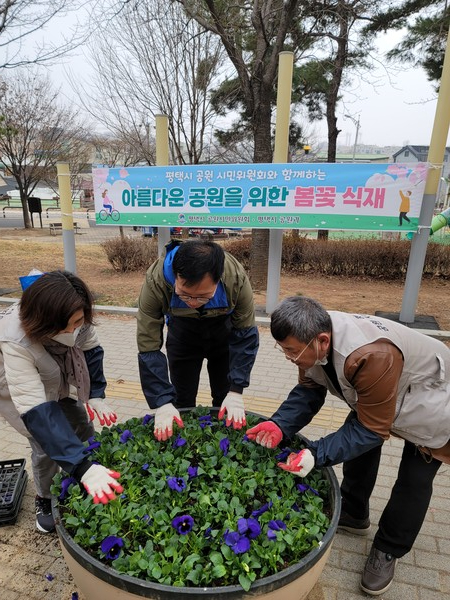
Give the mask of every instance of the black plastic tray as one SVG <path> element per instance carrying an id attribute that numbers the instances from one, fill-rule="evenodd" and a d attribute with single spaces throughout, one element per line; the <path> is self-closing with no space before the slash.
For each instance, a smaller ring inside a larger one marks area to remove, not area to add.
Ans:
<path id="1" fill-rule="evenodd" d="M 5 525 L 10 525 L 15 523 L 22 504 L 23 497 L 25 493 L 28 477 L 27 471 L 24 470 L 20 479 L 18 483 L 17 490 L 15 494 L 15 504 L 8 510 L 3 509 L 5 508 L 0 508 L 0 526 Z"/>
<path id="2" fill-rule="evenodd" d="M 9 510 L 14 508 L 17 501 L 17 497 L 20 487 L 23 483 L 22 478 L 25 471 L 26 459 L 15 459 L 7 461 L 0 461 L 0 510 Z"/>

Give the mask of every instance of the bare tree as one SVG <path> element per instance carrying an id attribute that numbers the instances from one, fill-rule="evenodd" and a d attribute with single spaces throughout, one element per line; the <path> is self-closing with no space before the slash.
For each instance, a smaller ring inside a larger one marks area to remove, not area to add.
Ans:
<path id="1" fill-rule="evenodd" d="M 79 10 L 84 4 L 84 0 L 75 0 L 75 2 L 67 0 L 1 0 L 0 5 L 0 47 L 2 54 L 0 61 L 0 69 L 13 68 L 30 64 L 48 64 L 56 61 L 85 42 L 89 35 L 89 30 L 78 21 Z M 52 35 L 47 37 L 45 41 L 35 41 L 32 47 L 26 45 L 31 38 L 36 38 L 37 33 L 49 28 L 58 17 L 67 16 L 69 13 L 74 15 L 73 24 L 66 34 L 53 30 Z"/>
<path id="2" fill-rule="evenodd" d="M 209 90 L 222 65 L 224 52 L 218 40 L 194 21 L 187 19 L 183 7 L 160 0 L 154 0 L 123 5 L 119 12 L 117 2 L 112 0 L 109 7 L 103 4 L 101 14 L 97 18 L 98 27 L 90 45 L 92 60 L 96 73 L 96 84 L 90 88 L 83 86 L 83 104 L 96 119 L 117 138 L 132 134 L 149 164 L 154 162 L 154 151 L 150 129 L 150 123 L 154 114 L 166 114 L 169 119 L 169 128 L 171 160 L 179 164 L 194 164 L 206 160 L 208 148 L 205 142 L 213 125 L 214 112 L 209 102 Z"/>
<path id="3" fill-rule="evenodd" d="M 52 88 L 49 78 L 40 76 L 34 73 L 17 71 L 9 77 L 2 76 L 0 83 L 0 113 L 2 120 L 0 127 L 0 156 L 15 180 L 20 193 L 25 228 L 32 228 L 27 202 L 39 181 L 49 182 L 56 179 L 56 161 L 61 160 L 71 163 L 74 174 L 79 173 L 79 169 L 73 167 L 75 163 L 79 165 L 88 160 L 85 131 L 78 121 L 74 110 L 58 106 L 58 91 Z"/>
<path id="4" fill-rule="evenodd" d="M 304 96 L 297 96 L 293 102 L 303 102 L 315 111 L 315 117 L 320 118 L 323 114 L 327 119 L 330 145 L 329 158 L 334 161 L 336 142 L 339 131 L 337 127 L 336 108 L 345 70 L 359 60 L 360 65 L 369 46 L 360 39 L 349 39 L 356 26 L 368 21 L 379 4 L 362 0 L 338 0 L 331 2 L 312 0 L 246 0 L 233 4 L 219 0 L 171 0 L 183 4 L 187 13 L 207 30 L 217 35 L 224 47 L 236 73 L 236 79 L 225 83 L 235 95 L 228 103 L 229 108 L 241 107 L 241 114 L 250 126 L 254 144 L 254 162 L 272 162 L 272 114 L 274 107 L 279 55 L 282 50 L 294 50 L 297 78 L 303 82 L 305 74 L 309 74 L 308 85 L 298 86 Z M 257 229 L 253 231 L 250 264 L 250 274 L 253 286 L 260 289 L 267 285 L 267 270 L 269 231 Z M 308 61 L 312 68 L 307 71 Z"/>
<path id="5" fill-rule="evenodd" d="M 135 137 L 134 132 L 130 132 L 129 135 L 124 135 L 98 134 L 92 135 L 90 140 L 92 145 L 95 150 L 95 163 L 110 167 L 121 166 L 133 166 L 144 163 L 150 164 L 154 164 L 155 160 L 155 142 L 149 139 L 148 143 L 145 147 L 139 138 Z"/>

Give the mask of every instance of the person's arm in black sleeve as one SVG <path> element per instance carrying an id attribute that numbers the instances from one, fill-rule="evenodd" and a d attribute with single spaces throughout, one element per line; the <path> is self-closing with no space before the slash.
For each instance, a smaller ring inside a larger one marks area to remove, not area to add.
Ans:
<path id="1" fill-rule="evenodd" d="M 103 367 L 104 349 L 100 345 L 84 352 L 90 378 L 90 398 L 105 398 L 105 391 L 107 383 L 104 374 Z"/>
<path id="2" fill-rule="evenodd" d="M 249 386 L 250 380 L 250 374 L 254 364 L 259 345 L 259 333 L 257 327 L 253 326 L 248 328 L 240 329 L 233 328 L 230 334 L 229 343 L 229 359 L 230 369 L 229 373 L 230 387 L 231 392 L 242 393 L 243 389 Z"/>
<path id="3" fill-rule="evenodd" d="M 43 402 L 21 415 L 24 424 L 33 437 L 40 445 L 46 454 L 60 466 L 66 473 L 73 474 L 78 467 L 87 470 L 92 463 L 86 458 L 86 449 L 84 445 L 75 433 L 58 402 Z"/>
<path id="4" fill-rule="evenodd" d="M 141 384 L 146 401 L 151 409 L 155 409 L 169 403 L 174 403 L 176 399 L 176 392 L 174 387 L 169 380 L 167 360 L 165 356 L 160 350 L 149 352 L 139 352 L 138 356 L 138 360 Z"/>
<path id="5" fill-rule="evenodd" d="M 308 442 L 307 446 L 314 455 L 316 467 L 324 467 L 333 465 L 348 461 L 359 456 L 372 449 L 383 444 L 384 439 L 376 433 L 368 429 L 357 420 L 356 413 L 351 412 L 344 425 L 336 431 L 316 441 Z"/>
<path id="6" fill-rule="evenodd" d="M 281 430 L 286 438 L 291 438 L 300 430 L 307 425 L 318 412 L 324 403 L 327 390 L 323 386 L 313 387 L 308 387 L 299 383 L 290 393 L 287 398 L 270 418 Z"/>

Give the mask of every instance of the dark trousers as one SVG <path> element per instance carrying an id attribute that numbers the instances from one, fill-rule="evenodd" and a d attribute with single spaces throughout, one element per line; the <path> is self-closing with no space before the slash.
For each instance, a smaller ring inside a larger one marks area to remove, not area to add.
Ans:
<path id="1" fill-rule="evenodd" d="M 407 221 L 409 224 L 410 220 L 407 216 L 407 213 L 405 212 L 400 212 L 399 217 L 399 225 L 402 226 L 402 223 L 403 219 Z"/>
<path id="2" fill-rule="evenodd" d="M 397 558 L 401 557 L 410 551 L 421 528 L 431 499 L 434 478 L 442 463 L 437 460 L 426 461 L 414 444 L 405 441 L 397 478 L 386 506 L 381 516 L 373 543 L 376 548 Z M 343 464 L 343 479 L 341 487 L 342 499 L 342 510 L 355 518 L 363 519 L 369 516 L 369 500 L 376 481 L 380 461 L 382 445 L 362 455 Z"/>
<path id="3" fill-rule="evenodd" d="M 218 319 L 212 318 L 197 320 L 182 317 L 174 319 L 172 317 L 168 329 L 166 349 L 171 380 L 177 392 L 176 408 L 195 407 L 201 370 L 203 362 L 206 358 L 213 406 L 220 407 L 230 388 L 230 383 L 228 378 L 229 368 L 229 332 L 228 319 Z"/>

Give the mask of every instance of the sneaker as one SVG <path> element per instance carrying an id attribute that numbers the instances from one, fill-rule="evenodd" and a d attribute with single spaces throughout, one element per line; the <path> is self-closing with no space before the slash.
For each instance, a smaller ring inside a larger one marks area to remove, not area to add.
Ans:
<path id="1" fill-rule="evenodd" d="M 340 529 L 356 535 L 362 536 L 366 536 L 369 534 L 371 527 L 369 516 L 365 519 L 356 519 L 347 514 L 345 511 L 341 511 L 340 518 L 338 524 L 338 529 Z"/>
<path id="2" fill-rule="evenodd" d="M 372 547 L 363 572 L 360 584 L 361 589 L 366 593 L 373 596 L 377 596 L 386 592 L 391 585 L 393 580 L 397 559 L 390 554 L 381 551 L 372 546 Z"/>
<path id="3" fill-rule="evenodd" d="M 52 533 L 55 529 L 55 523 L 52 515 L 51 508 L 51 500 L 49 499 L 36 496 L 35 501 L 36 523 L 36 527 L 39 532 L 44 533 Z"/>

